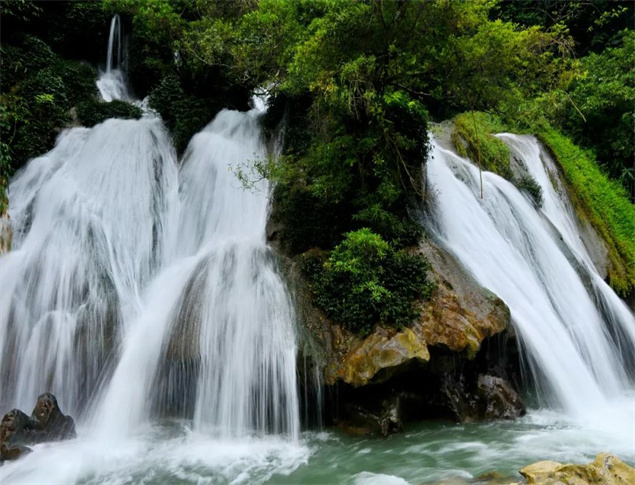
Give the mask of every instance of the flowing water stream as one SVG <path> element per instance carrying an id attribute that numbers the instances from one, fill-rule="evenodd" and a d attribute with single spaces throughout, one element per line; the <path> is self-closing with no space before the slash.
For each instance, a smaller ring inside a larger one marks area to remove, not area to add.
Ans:
<path id="1" fill-rule="evenodd" d="M 610 451 L 635 465 L 635 395 L 633 386 L 635 327 L 633 314 L 602 280 L 583 241 L 573 212 L 559 184 L 553 163 L 531 136 L 500 135 L 542 189 L 544 202 L 540 210 L 510 183 L 492 173 L 483 173 L 484 199 L 480 199 L 478 168 L 435 142 L 426 167 L 431 206 L 423 221 L 429 232 L 483 284 L 506 301 L 529 368 L 538 385 L 539 407 L 518 421 L 457 425 L 440 421 L 407 427 L 405 433 L 383 440 L 346 437 L 335 432 L 300 432 L 296 375 L 295 314 L 289 294 L 265 240 L 269 187 L 264 179 L 246 191 L 233 172 L 266 155 L 258 119 L 265 108 L 261 100 L 251 112 L 223 111 L 193 139 L 180 161 L 160 119 L 148 111 L 141 120 L 109 120 L 91 129 L 76 128 L 63 132 L 52 151 L 31 161 L 12 181 L 9 190 L 14 249 L 0 259 L 0 409 L 16 407 L 29 411 L 38 394 L 48 389 L 57 396 L 63 411 L 78 418 L 78 440 L 34 446 L 34 452 L 17 462 L 0 467 L 0 483 L 162 484 L 193 483 L 425 483 L 449 477 L 473 478 L 492 469 L 512 475 L 521 467 L 536 460 L 589 461 L 599 452 Z M 125 53 L 119 17 L 111 25 L 107 64 L 98 84 L 103 100 L 130 99 L 124 77 Z"/>

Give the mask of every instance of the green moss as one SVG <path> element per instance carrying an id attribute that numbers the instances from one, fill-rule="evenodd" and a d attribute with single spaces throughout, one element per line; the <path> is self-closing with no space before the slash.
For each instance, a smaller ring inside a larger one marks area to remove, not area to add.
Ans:
<path id="1" fill-rule="evenodd" d="M 604 239 L 609 250 L 609 280 L 612 287 L 619 293 L 624 295 L 635 288 L 635 206 L 629 201 L 627 192 L 617 181 L 611 180 L 600 169 L 592 153 L 578 147 L 566 137 L 547 125 L 536 134 L 549 149 L 562 168 L 567 182 L 569 184 L 572 201 L 579 215 L 588 219 Z"/>
<path id="2" fill-rule="evenodd" d="M 469 112 L 458 115 L 455 119 L 455 129 L 452 135 L 452 140 L 459 155 L 469 158 L 481 166 L 483 170 L 490 171 L 508 179 L 512 178 L 510 166 L 510 151 L 503 141 L 493 136 L 493 133 L 505 131 L 504 126 L 496 117 L 480 112 Z"/>

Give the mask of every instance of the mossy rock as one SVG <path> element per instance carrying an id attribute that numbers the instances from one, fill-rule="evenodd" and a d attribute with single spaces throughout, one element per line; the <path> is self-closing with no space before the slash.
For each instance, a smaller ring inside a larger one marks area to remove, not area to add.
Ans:
<path id="1" fill-rule="evenodd" d="M 459 114 L 455 119 L 455 128 L 452 134 L 452 141 L 458 154 L 470 159 L 484 170 L 495 173 L 509 180 L 513 179 L 510 164 L 510 150 L 503 141 L 495 137 L 493 133 L 504 131 L 495 118 L 485 113 L 476 112 Z"/>
<path id="2" fill-rule="evenodd" d="M 89 101 L 81 103 L 77 106 L 77 115 L 80 122 L 86 127 L 90 127 L 103 122 L 108 119 L 114 118 L 123 119 L 140 119 L 144 112 L 138 107 L 124 101 L 118 100 L 114 100 L 110 102 Z"/>

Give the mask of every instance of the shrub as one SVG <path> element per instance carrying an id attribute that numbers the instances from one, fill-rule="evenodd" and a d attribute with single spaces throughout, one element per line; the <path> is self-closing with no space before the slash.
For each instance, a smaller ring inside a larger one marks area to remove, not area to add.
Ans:
<path id="1" fill-rule="evenodd" d="M 396 251 L 378 235 L 366 228 L 348 233 L 343 241 L 326 257 L 320 253 L 313 251 L 304 254 L 302 267 L 310 282 L 315 303 L 331 318 L 353 331 L 368 334 L 376 323 L 400 328 L 411 323 L 418 315 L 415 304 L 417 299 L 429 297 L 433 285 L 426 280 L 428 264 L 422 256 L 409 254 L 403 250 Z"/>
<path id="2" fill-rule="evenodd" d="M 77 114 L 80 121 L 85 127 L 91 127 L 108 119 L 114 118 L 125 119 L 137 119 L 141 117 L 143 113 L 140 108 L 124 101 L 118 100 L 114 100 L 110 102 L 102 102 L 95 100 L 90 100 L 79 104 L 77 107 Z"/>
<path id="3" fill-rule="evenodd" d="M 514 183 L 519 190 L 529 195 L 533 202 L 537 207 L 542 207 L 543 203 L 543 195 L 541 186 L 537 182 L 532 176 L 528 175 L 524 175 L 519 179 L 515 180 Z"/>

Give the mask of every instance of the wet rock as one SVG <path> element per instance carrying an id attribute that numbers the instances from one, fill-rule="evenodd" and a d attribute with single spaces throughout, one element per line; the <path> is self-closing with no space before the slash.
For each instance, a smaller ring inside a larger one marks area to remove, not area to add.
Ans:
<path id="1" fill-rule="evenodd" d="M 402 407 L 401 396 L 395 395 L 381 401 L 378 405 L 371 403 L 369 407 L 358 403 L 349 403 L 345 404 L 344 419 L 340 420 L 339 425 L 340 429 L 350 434 L 357 435 L 372 435 L 385 437 L 403 431 L 403 422 L 402 418 L 403 412 Z"/>
<path id="2" fill-rule="evenodd" d="M 519 395 L 506 381 L 499 377 L 488 375 L 479 375 L 477 383 L 477 394 L 479 402 L 479 415 L 481 419 L 514 419 L 521 416 L 526 412 L 523 401 Z"/>
<path id="3" fill-rule="evenodd" d="M 391 369 L 397 369 L 404 364 L 412 360 L 424 363 L 428 361 L 430 357 L 426 344 L 415 335 L 413 331 L 407 328 L 398 332 L 393 329 L 385 329 L 378 326 L 370 336 L 362 341 L 346 356 L 343 364 L 338 369 L 336 378 L 354 386 L 362 386 L 374 379 L 375 383 L 387 380 L 392 373 Z M 383 371 L 381 377 L 377 379 L 379 371 Z"/>
<path id="4" fill-rule="evenodd" d="M 50 392 L 40 395 L 31 416 L 27 415 L 18 409 L 14 409 L 5 414 L 0 425 L 0 460 L 5 461 L 18 459 L 32 450 L 25 445 L 76 438 L 74 419 L 69 416 L 64 416 L 59 407 L 56 399 Z"/>
<path id="5" fill-rule="evenodd" d="M 27 453 L 31 451 L 29 448 L 20 444 L 28 440 L 28 435 L 33 428 L 34 424 L 30 417 L 18 409 L 14 409 L 5 414 L 0 425 L 0 459 L 3 461 L 9 461 L 17 459 Z"/>
<path id="6" fill-rule="evenodd" d="M 31 440 L 36 443 L 50 441 L 55 441 L 71 439 L 76 437 L 75 423 L 72 417 L 64 415 L 61 411 L 54 395 L 50 393 L 45 393 L 39 396 L 35 407 L 32 413 L 31 418 L 34 423 L 34 429 L 31 435 Z"/>
<path id="7" fill-rule="evenodd" d="M 8 217 L 4 214 L 0 214 L 0 255 L 9 252 L 11 249 L 12 236 L 12 232 L 10 224 Z"/>
<path id="8" fill-rule="evenodd" d="M 635 469 L 629 466 L 612 454 L 603 453 L 596 456 L 594 461 L 587 465 L 563 464 L 553 461 L 546 461 L 538 462 L 523 468 L 520 472 L 526 479 L 528 484 L 547 485 L 555 484 L 578 485 L 630 485 L 635 483 Z"/>

